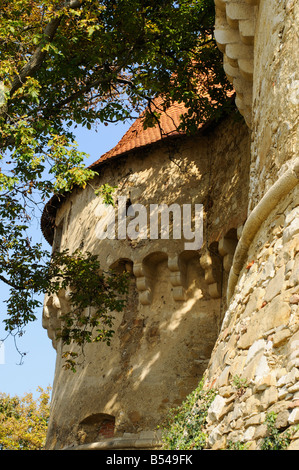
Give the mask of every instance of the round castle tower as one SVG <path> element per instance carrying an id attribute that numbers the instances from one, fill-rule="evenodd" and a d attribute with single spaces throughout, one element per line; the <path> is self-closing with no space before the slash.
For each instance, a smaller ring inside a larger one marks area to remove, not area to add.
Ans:
<path id="1" fill-rule="evenodd" d="M 298 113 L 298 2 L 294 0 L 215 0 L 216 10 L 215 38 L 224 56 L 224 68 L 236 91 L 236 103 L 246 123 L 224 117 L 220 123 L 204 122 L 196 137 L 177 136 L 174 124 L 180 113 L 176 106 L 162 116 L 162 127 L 168 137 L 161 139 L 157 128 L 144 131 L 138 119 L 117 146 L 92 165 L 100 174 L 92 186 L 117 185 L 116 197 L 125 197 L 129 207 L 138 204 L 148 208 L 150 204 L 203 205 L 203 245 L 198 249 L 186 249 L 184 239 L 98 239 L 96 227 L 100 219 L 99 205 L 101 201 L 90 188 L 75 191 L 66 198 L 53 197 L 46 207 L 42 219 L 44 236 L 54 248 L 82 249 L 97 254 L 103 268 L 126 269 L 131 275 L 130 297 L 125 311 L 116 318 L 115 333 L 111 346 L 93 344 L 86 347 L 84 365 L 74 374 L 62 368 L 61 345 L 54 336 L 67 300 L 63 296 L 46 298 L 42 321 L 58 353 L 53 391 L 51 415 L 46 447 L 50 449 L 75 448 L 117 449 L 154 448 L 160 444 L 157 430 L 168 410 L 182 402 L 204 375 L 205 387 L 216 389 L 217 395 L 209 410 L 207 423 L 208 449 L 226 449 L 229 442 L 249 444 L 251 449 L 258 449 L 267 432 L 266 415 L 273 411 L 277 417 L 276 424 L 281 431 L 299 422 L 299 337 L 298 306 L 299 302 Z M 298 434 L 292 433 L 289 448 L 298 449 Z"/>
<path id="2" fill-rule="evenodd" d="M 55 338 L 55 329 L 60 325 L 60 317 L 67 308 L 67 299 L 63 296 L 45 298 L 43 324 L 57 351 L 57 360 L 47 447 L 51 449 L 79 446 L 91 448 L 150 448 L 157 445 L 157 427 L 163 420 L 168 410 L 178 405 L 198 384 L 207 366 L 211 352 L 218 336 L 225 308 L 225 292 L 229 269 L 237 242 L 238 230 L 245 221 L 248 202 L 249 134 L 246 124 L 227 117 L 217 124 L 210 122 L 203 123 L 197 137 L 187 137 L 175 131 L 182 109 L 174 105 L 162 118 L 160 125 L 167 136 L 162 139 L 159 127 L 143 130 L 141 118 L 135 122 L 116 147 L 91 166 L 100 174 L 92 183 L 93 188 L 106 184 L 117 187 L 115 194 L 116 201 L 121 199 L 128 209 L 126 223 L 133 224 L 132 211 L 141 206 L 149 216 L 150 204 L 164 205 L 169 209 L 173 203 L 182 212 L 184 205 L 193 210 L 203 207 L 203 240 L 187 240 L 182 237 L 163 239 L 159 231 L 158 238 L 131 237 L 127 234 L 126 239 L 100 239 L 102 199 L 88 186 L 83 190 L 75 190 L 67 197 L 59 199 L 56 195 L 46 206 L 42 221 L 44 235 L 55 250 L 67 248 L 72 252 L 79 248 L 98 255 L 102 269 L 127 270 L 130 274 L 130 295 L 125 311 L 117 314 L 114 326 L 115 333 L 110 345 L 97 343 L 86 346 L 84 363 L 74 373 L 63 369 L 61 343 Z"/>

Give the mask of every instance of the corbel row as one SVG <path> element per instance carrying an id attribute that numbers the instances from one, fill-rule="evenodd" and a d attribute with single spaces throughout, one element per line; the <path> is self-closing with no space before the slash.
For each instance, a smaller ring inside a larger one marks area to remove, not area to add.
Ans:
<path id="1" fill-rule="evenodd" d="M 207 284 L 209 293 L 212 298 L 219 298 L 221 295 L 221 266 L 222 260 L 218 253 L 214 254 L 207 251 L 202 254 L 200 258 L 200 265 L 204 271 L 204 277 Z M 186 301 L 187 277 L 187 262 L 179 255 L 173 255 L 168 257 L 168 267 L 170 274 L 170 280 L 172 287 L 172 292 L 174 300 L 179 301 Z M 139 293 L 139 300 L 142 305 L 150 305 L 152 300 L 152 296 L 154 284 L 154 266 L 150 266 L 145 261 L 142 261 L 134 263 L 133 271 L 136 278 L 136 286 Z"/>
<path id="2" fill-rule="evenodd" d="M 254 60 L 254 42 L 256 15 L 256 10 L 255 6 L 259 4 L 259 0 L 214 0 L 216 12 L 215 25 L 215 38 L 218 46 L 224 57 L 223 66 L 226 74 L 229 80 L 233 85 L 236 92 L 236 105 L 243 116 L 248 126 L 251 127 L 252 97 L 252 91 Z"/>
<path id="3" fill-rule="evenodd" d="M 216 250 L 207 249 L 201 253 L 199 260 L 200 265 L 204 271 L 204 278 L 208 288 L 209 295 L 215 299 L 221 297 L 221 282 L 222 262 L 223 268 L 228 274 L 233 261 L 233 257 L 237 244 L 237 240 L 231 238 L 223 237 L 219 242 Z M 52 295 L 45 298 L 43 312 L 42 325 L 46 329 L 55 349 L 57 348 L 56 332 L 61 326 L 61 315 L 69 309 L 69 297 L 68 292 L 61 290 L 58 295 Z M 150 305 L 152 301 L 153 291 L 155 280 L 155 273 L 156 263 L 144 259 L 133 263 L 133 272 L 136 279 L 136 287 L 138 291 L 141 305 Z M 187 259 L 179 255 L 168 255 L 167 261 L 172 289 L 173 297 L 175 301 L 186 301 L 187 277 Z"/>
<path id="4" fill-rule="evenodd" d="M 154 273 L 154 265 L 147 263 L 142 260 L 134 263 L 133 270 L 134 274 L 136 277 L 136 286 L 139 293 L 139 300 L 142 305 L 150 305 L 152 300 L 153 284 L 155 278 Z M 170 279 L 173 289 L 173 300 L 182 301 L 186 299 L 186 263 L 177 255 L 173 255 L 168 258 L 168 266 L 170 273 Z"/>

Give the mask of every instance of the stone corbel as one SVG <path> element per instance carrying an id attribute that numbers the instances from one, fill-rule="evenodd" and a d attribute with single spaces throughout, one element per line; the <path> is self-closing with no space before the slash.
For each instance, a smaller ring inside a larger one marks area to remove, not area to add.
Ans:
<path id="1" fill-rule="evenodd" d="M 139 300 L 142 305 L 150 305 L 152 300 L 152 273 L 150 267 L 142 261 L 138 262 L 134 262 L 133 268 L 133 272 L 136 277 L 136 287 L 139 293 Z"/>
<path id="2" fill-rule="evenodd" d="M 212 298 L 217 298 L 221 297 L 221 288 L 220 286 L 221 270 L 219 258 L 215 255 L 211 254 L 208 250 L 200 256 L 200 266 L 204 269 L 205 273 L 205 280 L 208 285 L 208 289 L 209 293 Z"/>
<path id="3" fill-rule="evenodd" d="M 233 258 L 234 254 L 237 244 L 237 240 L 231 239 L 224 237 L 219 241 L 218 248 L 219 253 L 223 258 L 223 266 L 225 273 L 229 273 L 230 270 L 233 262 Z"/>
<path id="4" fill-rule="evenodd" d="M 236 94 L 236 104 L 240 112 L 244 117 L 249 127 L 251 126 L 252 98 L 252 91 L 254 60 L 254 43 L 256 16 L 256 11 L 254 5 L 258 4 L 259 0 L 215 0 L 215 9 L 216 13 L 215 22 L 215 36 L 216 42 L 224 58 L 223 64 L 225 72 L 229 80 L 233 84 Z"/>
<path id="5" fill-rule="evenodd" d="M 61 317 L 62 313 L 68 311 L 68 293 L 62 290 L 57 294 L 59 295 L 54 294 L 46 297 L 44 303 L 42 317 L 42 325 L 47 331 L 48 337 L 52 340 L 52 344 L 55 350 L 57 347 L 57 342 L 56 333 L 61 327 Z"/>
<path id="6" fill-rule="evenodd" d="M 47 331 L 48 337 L 52 340 L 52 344 L 55 350 L 57 346 L 56 341 L 56 332 L 59 328 L 61 323 L 60 321 L 61 311 L 61 305 L 60 300 L 57 295 L 49 295 L 45 300 L 43 309 L 42 320 L 42 325 Z"/>
<path id="7" fill-rule="evenodd" d="M 181 301 L 186 300 L 186 265 L 183 261 L 177 254 L 173 256 L 168 258 L 168 267 L 170 271 L 170 280 L 173 287 L 173 294 L 174 300 Z"/>

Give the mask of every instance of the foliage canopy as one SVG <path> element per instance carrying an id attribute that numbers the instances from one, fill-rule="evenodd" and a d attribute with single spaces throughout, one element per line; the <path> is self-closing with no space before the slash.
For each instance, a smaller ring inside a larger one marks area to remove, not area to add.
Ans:
<path id="1" fill-rule="evenodd" d="M 49 410 L 50 388 L 45 389 L 39 388 L 38 390 L 39 394 L 38 398 L 35 402 L 31 393 L 26 394 L 22 397 L 14 396 L 3 394 L 0 395 L 0 450 L 42 450 L 44 446 L 49 417 Z"/>

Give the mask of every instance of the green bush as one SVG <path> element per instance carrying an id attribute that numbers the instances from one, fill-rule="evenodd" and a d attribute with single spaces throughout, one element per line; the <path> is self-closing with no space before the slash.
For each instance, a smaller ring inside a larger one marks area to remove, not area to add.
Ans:
<path id="1" fill-rule="evenodd" d="M 205 431 L 205 427 L 208 409 L 217 394 L 213 389 L 207 390 L 203 390 L 203 380 L 199 385 L 191 394 L 187 396 L 186 400 L 177 408 L 170 410 L 162 430 L 162 440 L 164 449 L 173 450 L 201 450 L 205 448 L 207 440 L 207 435 Z"/>
<path id="2" fill-rule="evenodd" d="M 268 434 L 264 439 L 260 450 L 286 450 L 290 443 L 290 429 L 284 432 L 280 432 L 276 427 L 275 423 L 276 423 L 277 416 L 274 412 L 269 412 L 266 417 L 267 424 Z"/>

